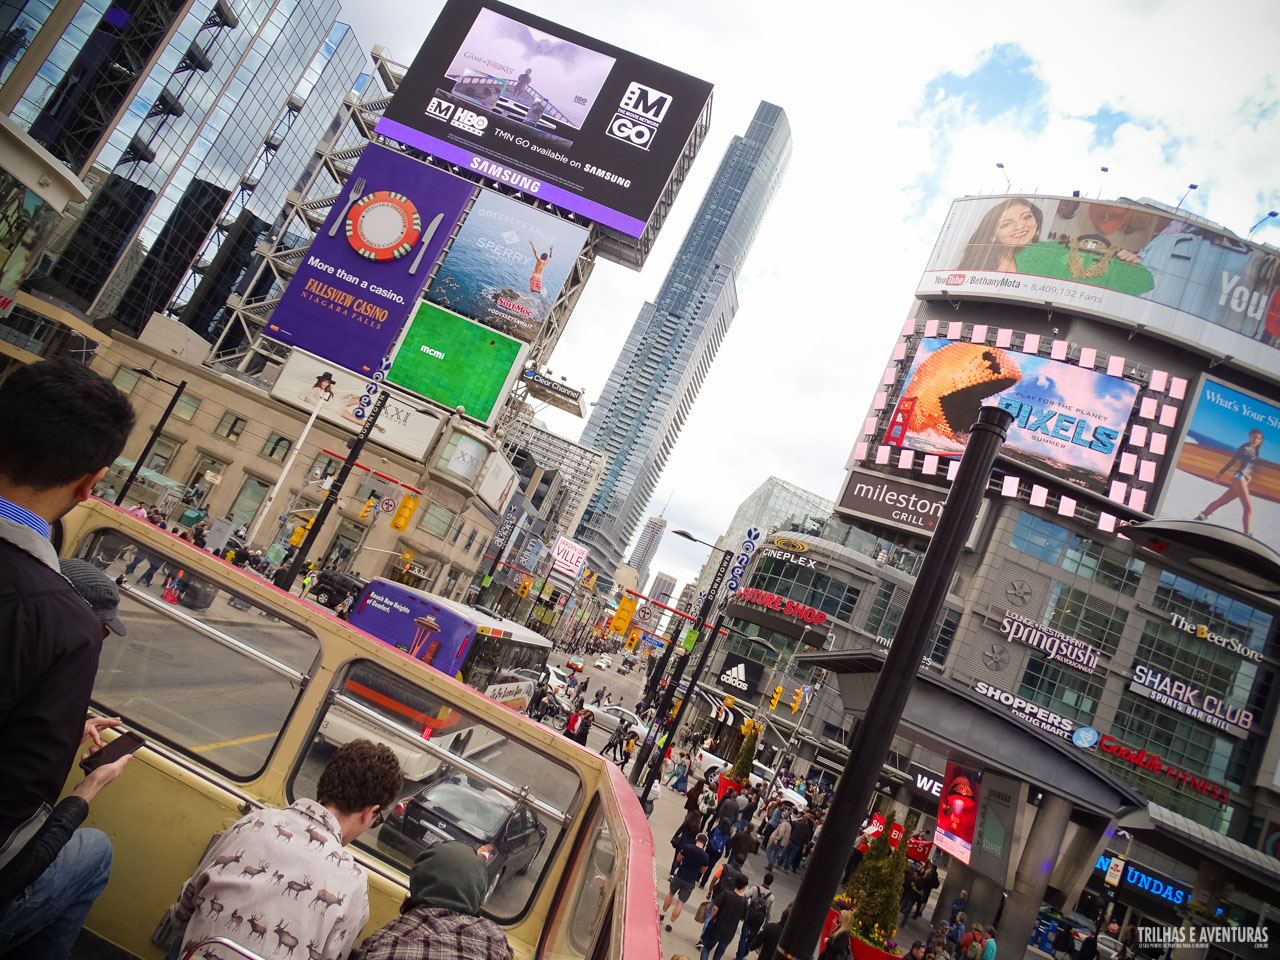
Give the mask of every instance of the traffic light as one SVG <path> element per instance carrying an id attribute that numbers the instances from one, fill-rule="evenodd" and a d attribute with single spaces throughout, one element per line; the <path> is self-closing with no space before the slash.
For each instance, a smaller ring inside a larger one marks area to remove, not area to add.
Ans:
<path id="1" fill-rule="evenodd" d="M 803 690 L 799 688 L 796 688 L 791 702 L 791 708 L 793 713 L 797 712 L 801 705 L 803 698 Z"/>
<path id="2" fill-rule="evenodd" d="M 420 503 L 420 496 L 406 495 L 402 499 L 390 522 L 390 527 L 395 530 L 400 531 L 407 529 Z"/>
<path id="3" fill-rule="evenodd" d="M 526 597 L 529 593 L 533 583 L 532 578 L 524 577 L 517 592 L 519 597 Z"/>
<path id="4" fill-rule="evenodd" d="M 370 497 L 362 509 L 359 515 L 359 519 L 365 519 L 374 508 L 376 501 L 376 497 Z"/>
<path id="5" fill-rule="evenodd" d="M 306 520 L 305 523 L 296 527 L 289 539 L 289 545 L 296 547 L 301 546 L 308 532 L 314 523 L 314 517 Z"/>
<path id="6" fill-rule="evenodd" d="M 640 631 L 634 630 L 629 633 L 628 639 L 625 646 L 628 649 L 634 650 L 639 642 L 640 640 Z"/>
<path id="7" fill-rule="evenodd" d="M 769 705 L 771 710 L 776 709 L 780 701 L 781 696 L 783 692 L 783 687 L 779 685 L 774 688 L 774 690 Z"/>
<path id="8" fill-rule="evenodd" d="M 723 701 L 725 709 L 731 709 L 735 702 L 735 698 L 731 696 L 726 696 Z"/>

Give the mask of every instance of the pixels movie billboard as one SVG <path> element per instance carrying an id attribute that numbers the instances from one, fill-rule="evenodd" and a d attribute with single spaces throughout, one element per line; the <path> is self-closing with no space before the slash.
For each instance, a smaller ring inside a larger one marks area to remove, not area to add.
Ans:
<path id="1" fill-rule="evenodd" d="M 1011 456 L 1089 488 L 1103 492 L 1136 399 L 1139 387 L 1121 378 L 1037 356 L 980 344 L 925 337 L 919 344 L 885 438 L 887 444 L 945 457 L 960 456 L 982 404 L 992 401 L 1015 414 L 1004 449 Z"/>
<path id="2" fill-rule="evenodd" d="M 1222 338 L 1237 358 L 1251 353 L 1237 338 L 1280 348 L 1280 261 L 1273 249 L 1250 243 L 1202 221 L 1170 216 L 1151 208 L 1070 198 L 1032 197 L 965 198 L 954 201 L 916 292 L 921 296 L 969 296 L 1045 303 L 1150 327 L 1184 340 L 1202 340 L 1199 326 L 1189 324 L 1191 317 L 1237 335 Z M 1264 351 L 1273 367 L 1280 362 L 1280 349 Z"/>
<path id="3" fill-rule="evenodd" d="M 448 408 L 465 407 L 465 416 L 489 424 L 515 380 L 528 348 L 521 342 L 428 303 L 422 303 L 410 325 L 387 374 L 388 382 L 432 400 Z"/>
<path id="4" fill-rule="evenodd" d="M 435 264 L 475 188 L 471 183 L 387 148 L 372 143 L 367 145 L 265 327 L 267 336 L 368 376 L 379 370 L 418 299 Z"/>
<path id="5" fill-rule="evenodd" d="M 711 84 L 501 3 L 476 0 L 449 0 L 377 125 L 377 132 L 636 238 L 642 234 L 711 94 Z"/>
<path id="6" fill-rule="evenodd" d="M 496 193 L 482 191 L 462 224 L 427 293 L 426 299 L 528 343 L 536 339 L 569 277 L 589 231 Z"/>
<path id="7" fill-rule="evenodd" d="M 1199 518 L 1240 531 L 1271 545 L 1280 543 L 1280 405 L 1205 376 L 1201 382 L 1176 458 L 1167 476 L 1157 515 L 1163 518 L 1188 519 Z"/>

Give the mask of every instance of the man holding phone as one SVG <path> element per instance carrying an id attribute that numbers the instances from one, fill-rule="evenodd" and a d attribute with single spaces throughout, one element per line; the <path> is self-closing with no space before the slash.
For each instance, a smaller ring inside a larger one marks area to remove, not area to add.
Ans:
<path id="1" fill-rule="evenodd" d="M 122 450 L 136 419 L 126 397 L 108 381 L 77 361 L 52 360 L 16 369 L 0 387 L 0 482 L 0 772 L 0 953 L 18 949 L 24 958 L 62 960 L 69 953 L 88 911 L 109 876 L 112 851 L 106 835 L 97 830 L 77 830 L 98 792 L 120 774 L 128 756 L 96 768 L 62 802 L 57 799 L 82 741 L 90 738 L 101 747 L 99 732 L 114 721 L 85 719 L 106 626 L 60 571 L 57 553 L 50 541 L 51 525 L 89 495 Z"/>

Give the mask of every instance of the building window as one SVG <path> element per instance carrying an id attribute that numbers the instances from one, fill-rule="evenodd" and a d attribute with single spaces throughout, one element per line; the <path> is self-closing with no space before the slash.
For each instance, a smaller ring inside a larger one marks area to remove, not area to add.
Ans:
<path id="1" fill-rule="evenodd" d="M 1206 626 L 1211 632 L 1238 638 L 1253 650 L 1264 651 L 1274 622 L 1272 616 L 1234 599 L 1167 571 L 1162 571 L 1156 592 L 1155 605 L 1160 610 L 1181 615 L 1194 624 Z"/>
<path id="2" fill-rule="evenodd" d="M 247 477 L 243 483 L 229 512 L 235 525 L 246 524 L 253 520 L 269 489 L 268 484 L 254 477 Z"/>
<path id="3" fill-rule="evenodd" d="M 1061 564 L 1064 572 L 1088 579 L 1130 597 L 1134 597 L 1145 566 L 1143 561 L 1111 547 L 1078 535 L 1072 535 Z"/>
<path id="4" fill-rule="evenodd" d="M 1012 545 L 1022 552 L 1048 563 L 1056 565 L 1069 536 L 1069 530 L 1026 512 L 1021 512 L 1011 538 Z"/>
<path id="5" fill-rule="evenodd" d="M 476 540 L 477 536 L 477 531 L 474 527 L 469 533 L 468 537 L 464 546 L 464 552 L 469 552 Z"/>
<path id="6" fill-rule="evenodd" d="M 215 435 L 232 442 L 237 441 L 247 425 L 247 420 L 227 410 L 214 429 Z"/>
<path id="7" fill-rule="evenodd" d="M 171 415 L 177 419 L 187 422 L 192 420 L 201 403 L 201 399 L 185 392 L 177 400 Z"/>
<path id="8" fill-rule="evenodd" d="M 321 452 L 314 460 L 308 476 L 315 480 L 320 480 L 336 474 L 342 466 L 342 462 Z"/>
<path id="9" fill-rule="evenodd" d="M 1114 655 L 1127 621 L 1128 611 L 1102 598 L 1056 581 L 1052 588 L 1048 611 L 1048 625 L 1068 635 L 1091 644 L 1107 655 Z"/>
<path id="10" fill-rule="evenodd" d="M 1024 672 L 1019 690 L 1019 696 L 1086 725 L 1092 720 L 1105 683 L 1104 677 L 1099 674 L 1090 675 L 1048 660 L 1039 654 L 1033 654 Z"/>
<path id="11" fill-rule="evenodd" d="M 141 375 L 134 369 L 124 366 L 118 366 L 112 377 L 112 383 L 125 394 L 130 394 L 141 378 Z"/>
<path id="12" fill-rule="evenodd" d="M 878 638 L 891 642 L 895 639 L 910 591 L 887 581 L 882 581 L 871 603 L 871 610 L 864 629 Z M 959 625 L 961 612 L 944 607 L 934 625 L 925 652 L 926 657 L 936 665 L 944 664 Z"/>
<path id="13" fill-rule="evenodd" d="M 172 462 L 175 455 L 181 444 L 179 440 L 166 435 L 157 437 L 142 468 L 153 470 L 159 473 L 165 473 Z"/>
<path id="14" fill-rule="evenodd" d="M 850 621 L 860 594 L 859 588 L 816 571 L 778 558 L 766 557 L 758 565 L 750 585 L 779 595 L 822 611 L 830 618 L 844 622 Z"/>
<path id="15" fill-rule="evenodd" d="M 292 446 L 292 440 L 284 437 L 277 433 L 272 432 L 260 451 L 261 455 L 276 462 L 283 462 Z"/>
<path id="16" fill-rule="evenodd" d="M 191 492 L 191 500 L 196 504 L 202 504 L 213 485 L 211 477 L 221 478 L 227 467 L 227 462 L 206 454 L 200 454 L 190 474 L 187 485 Z"/>
<path id="17" fill-rule="evenodd" d="M 447 534 L 454 518 L 454 513 L 446 508 L 438 504 L 431 504 L 419 512 L 418 526 L 430 534 L 442 540 Z"/>

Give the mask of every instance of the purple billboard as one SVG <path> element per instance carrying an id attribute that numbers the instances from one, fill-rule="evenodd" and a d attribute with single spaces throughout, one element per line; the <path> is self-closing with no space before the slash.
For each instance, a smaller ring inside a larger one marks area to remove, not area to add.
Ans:
<path id="1" fill-rule="evenodd" d="M 367 376 L 379 370 L 420 297 L 429 276 L 475 188 L 471 183 L 381 146 L 371 143 L 364 151 L 266 326 L 265 335 Z"/>

